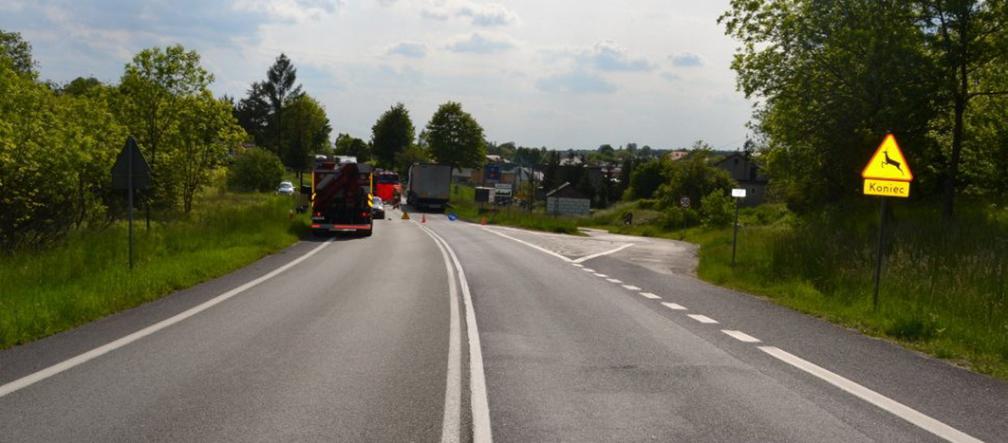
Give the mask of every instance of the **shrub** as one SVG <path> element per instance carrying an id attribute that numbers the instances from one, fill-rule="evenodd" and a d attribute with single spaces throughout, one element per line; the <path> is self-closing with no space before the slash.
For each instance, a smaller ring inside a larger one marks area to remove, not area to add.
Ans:
<path id="1" fill-rule="evenodd" d="M 727 194 L 720 190 L 715 190 L 705 196 L 701 200 L 701 210 L 702 220 L 705 225 L 713 227 L 721 227 L 730 225 L 733 220 L 733 213 L 735 204 Z"/>
<path id="2" fill-rule="evenodd" d="M 279 158 L 271 152 L 257 148 L 253 148 L 246 151 L 239 156 L 229 170 L 227 182 L 229 188 L 236 191 L 245 192 L 267 192 L 273 189 L 282 179 L 284 172 L 283 166 Z"/>
<path id="3" fill-rule="evenodd" d="M 652 160 L 638 166 L 633 171 L 630 178 L 629 186 L 624 194 L 624 199 L 629 200 L 639 198 L 650 199 L 664 181 L 662 163 L 658 160 Z"/>

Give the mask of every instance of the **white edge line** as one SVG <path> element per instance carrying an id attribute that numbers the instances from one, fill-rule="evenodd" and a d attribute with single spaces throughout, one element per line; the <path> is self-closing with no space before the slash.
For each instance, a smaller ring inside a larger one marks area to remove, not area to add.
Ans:
<path id="1" fill-rule="evenodd" d="M 449 281 L 450 311 L 450 328 L 445 397 L 441 442 L 446 443 L 459 442 L 461 437 L 461 379 L 460 326 L 459 322 L 458 293 L 454 270 L 448 254 L 443 246 L 425 227 L 423 231 L 434 243 L 438 247 L 444 262 Z"/>
<path id="2" fill-rule="evenodd" d="M 687 308 L 681 305 L 675 303 L 667 302 L 662 302 L 661 304 L 666 307 L 673 310 L 687 310 Z"/>
<path id="3" fill-rule="evenodd" d="M 647 292 L 640 292 L 640 295 L 646 298 L 651 299 L 661 299 L 661 297 L 653 293 Z"/>
<path id="4" fill-rule="evenodd" d="M 954 442 L 980 442 L 980 440 L 900 403 L 830 371 L 776 347 L 768 346 L 759 346 L 760 350 L 784 362 L 816 377 L 834 386 L 874 405 L 943 439 Z"/>
<path id="5" fill-rule="evenodd" d="M 747 343 L 758 343 L 762 341 L 757 338 L 738 330 L 720 330 L 725 334 L 742 342 Z"/>
<path id="6" fill-rule="evenodd" d="M 575 263 L 582 263 L 589 260 L 603 256 L 615 253 L 627 248 L 633 246 L 633 243 L 628 243 L 620 246 L 611 250 L 606 251 L 586 256 L 576 259 L 571 262 Z"/>
<path id="7" fill-rule="evenodd" d="M 499 236 L 505 238 L 512 240 L 553 256 L 558 258 L 566 262 L 575 262 L 570 259 L 562 255 L 526 241 L 519 239 L 486 227 L 480 227 L 484 230 L 491 233 Z"/>
<path id="8" fill-rule="evenodd" d="M 264 275 L 221 294 L 187 310 L 108 343 L 23 377 L 0 386 L 0 397 L 4 396 L 65 371 L 108 353 L 123 347 L 145 337 L 189 318 L 237 295 L 265 281 L 270 279 L 314 255 L 332 242 L 328 240 L 305 254 Z"/>
<path id="9" fill-rule="evenodd" d="M 470 400 L 472 412 L 472 440 L 477 443 L 492 442 L 492 435 L 481 346 L 471 294 L 464 271 L 454 251 L 441 236 L 426 226 L 421 226 L 433 235 L 445 248 L 451 257 L 457 271 L 465 305 L 469 356 L 470 382 Z"/>
<path id="10" fill-rule="evenodd" d="M 692 318 L 692 319 L 704 324 L 717 324 L 717 321 L 705 315 L 699 314 L 688 314 L 688 317 Z"/>

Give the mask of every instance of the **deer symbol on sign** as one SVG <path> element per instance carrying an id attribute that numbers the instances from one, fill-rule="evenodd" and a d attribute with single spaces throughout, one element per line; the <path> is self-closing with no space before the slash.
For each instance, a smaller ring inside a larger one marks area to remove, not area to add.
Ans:
<path id="1" fill-rule="evenodd" d="M 905 175 L 901 167 L 901 163 L 890 158 L 887 150 L 883 152 L 885 157 L 884 161 L 882 162 L 882 166 L 891 165 L 895 167 L 900 171 L 901 175 Z"/>

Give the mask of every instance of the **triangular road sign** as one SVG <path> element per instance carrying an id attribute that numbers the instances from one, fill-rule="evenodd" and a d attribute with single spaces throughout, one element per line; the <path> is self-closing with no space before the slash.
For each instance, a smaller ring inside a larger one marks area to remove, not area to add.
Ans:
<path id="1" fill-rule="evenodd" d="M 910 168 L 893 135 L 889 133 L 878 148 L 862 172 L 862 177 L 866 179 L 872 179 L 910 182 L 914 178 Z"/>
<path id="2" fill-rule="evenodd" d="M 130 135 L 123 149 L 118 156 L 111 172 L 113 189 L 120 190 L 127 190 L 131 173 L 133 178 L 133 185 L 134 189 L 146 189 L 150 187 L 151 183 L 151 173 L 148 165 L 138 147 L 134 138 Z M 132 163 L 129 161 L 132 156 Z"/>

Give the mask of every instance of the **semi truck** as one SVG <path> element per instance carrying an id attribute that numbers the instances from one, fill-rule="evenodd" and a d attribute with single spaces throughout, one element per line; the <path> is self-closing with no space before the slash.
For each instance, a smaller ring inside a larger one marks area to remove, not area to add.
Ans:
<path id="1" fill-rule="evenodd" d="M 312 231 L 317 235 L 327 232 L 356 232 L 369 237 L 373 233 L 372 204 L 372 173 L 370 165 L 353 163 L 339 164 L 335 161 L 324 161 L 318 163 L 313 171 L 310 191 Z"/>
<path id="2" fill-rule="evenodd" d="M 418 164 L 411 165 L 409 172 L 409 177 L 407 197 L 407 203 L 416 210 L 444 210 L 448 203 L 450 195 L 451 175 L 452 168 L 448 165 L 430 164 Z"/>

